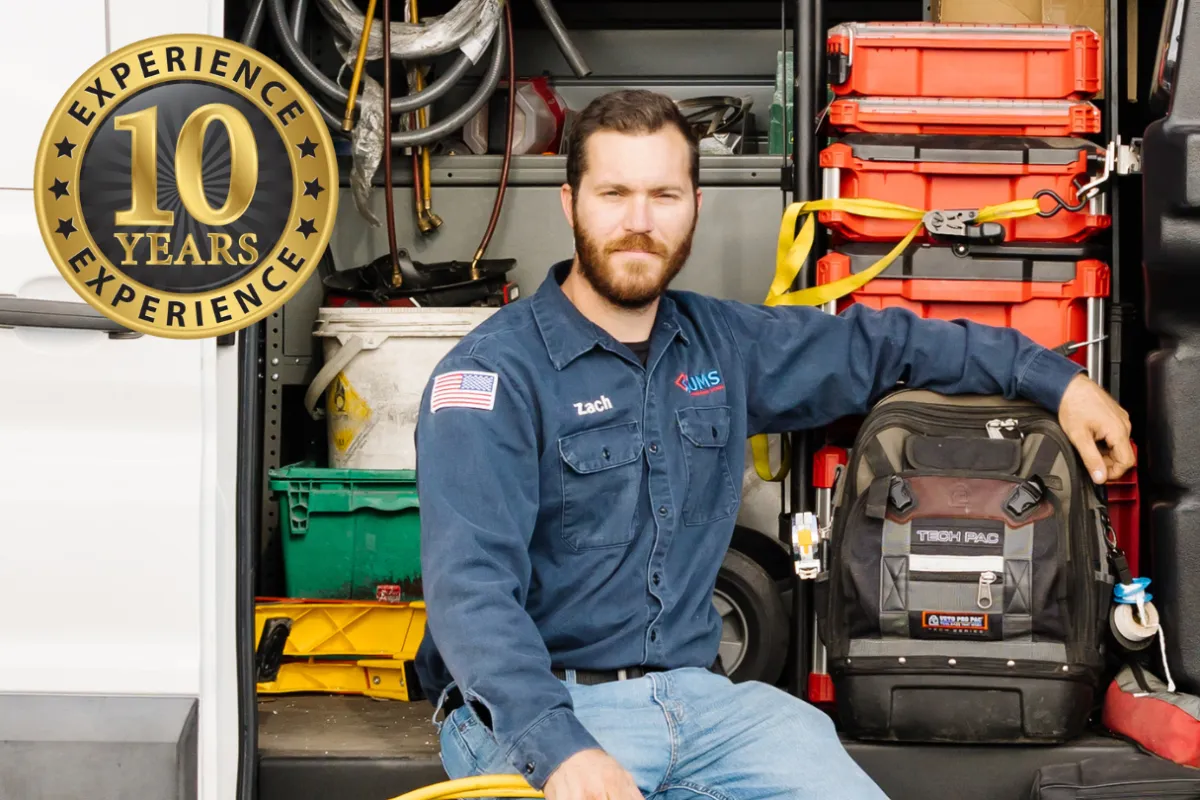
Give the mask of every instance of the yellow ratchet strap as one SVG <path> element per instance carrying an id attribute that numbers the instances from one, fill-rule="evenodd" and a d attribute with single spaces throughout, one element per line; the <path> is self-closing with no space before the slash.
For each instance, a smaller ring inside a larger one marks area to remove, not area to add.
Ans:
<path id="1" fill-rule="evenodd" d="M 862 287 L 889 267 L 906 249 L 923 227 L 926 211 L 890 202 L 869 199 L 835 198 L 791 204 L 784 212 L 778 235 L 775 275 L 764 301 L 764 305 L 820 306 L 844 297 Z M 797 290 L 790 289 L 808 257 L 814 243 L 815 221 L 814 212 L 837 211 L 865 217 L 914 221 L 914 226 L 886 255 L 868 269 L 820 286 Z M 790 451 L 786 437 L 782 443 L 780 470 L 774 473 L 770 467 L 767 435 L 760 434 L 750 438 L 756 473 L 764 481 L 779 482 L 788 474 Z M 1029 199 L 982 207 L 973 222 L 979 224 L 1035 215 L 1040 211 L 1037 199 Z M 799 215 L 807 215 L 797 235 L 795 228 Z"/>

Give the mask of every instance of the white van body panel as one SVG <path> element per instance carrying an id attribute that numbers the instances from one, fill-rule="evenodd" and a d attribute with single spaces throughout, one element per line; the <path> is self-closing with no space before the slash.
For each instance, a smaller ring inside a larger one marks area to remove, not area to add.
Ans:
<path id="1" fill-rule="evenodd" d="M 237 350 L 209 340 L 111 339 L 104 332 L 29 328 L 0 329 L 0 536 L 5 544 L 0 562 L 0 697 L 24 703 L 32 696 L 63 698 L 195 699 L 197 797 L 226 800 L 235 796 L 238 752 L 235 629 L 235 519 L 237 396 Z M 0 130 L 0 252 L 5 253 L 0 292 L 22 298 L 79 301 L 49 259 L 37 228 L 32 193 L 36 148 L 53 108 L 72 82 L 107 53 L 144 38 L 171 33 L 223 34 L 223 3 L 216 0 L 59 0 L 16 4 L 6 10 L 0 69 L 14 78 L 1 91 L 10 115 Z M 11 719 L 0 740 L 20 734 L 19 723 Z"/>

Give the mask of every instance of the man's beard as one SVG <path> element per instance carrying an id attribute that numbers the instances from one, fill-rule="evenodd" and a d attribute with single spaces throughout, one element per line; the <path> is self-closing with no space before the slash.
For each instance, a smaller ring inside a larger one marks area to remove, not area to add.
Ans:
<path id="1" fill-rule="evenodd" d="M 682 268 L 690 254 L 696 221 L 694 217 L 689 233 L 672 252 L 646 234 L 632 234 L 605 245 L 598 244 L 577 221 L 574 234 L 576 252 L 581 274 L 600 296 L 619 307 L 634 310 L 646 307 L 662 294 Z M 658 268 L 651 264 L 639 263 L 620 269 L 610 264 L 610 258 L 621 250 L 639 250 L 663 260 L 662 266 Z"/>

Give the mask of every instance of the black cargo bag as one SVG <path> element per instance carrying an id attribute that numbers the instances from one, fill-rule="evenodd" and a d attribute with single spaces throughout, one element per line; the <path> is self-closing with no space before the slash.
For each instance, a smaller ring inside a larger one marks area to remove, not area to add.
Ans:
<path id="1" fill-rule="evenodd" d="M 1148 754 L 1128 753 L 1085 759 L 1079 762 L 1053 765 L 1041 768 L 1035 776 L 1028 800 L 1088 800 L 1092 798 L 1103 798 L 1107 800 L 1149 800 L 1155 798 L 1171 798 L 1175 800 L 1200 800 L 1200 770 L 1180 765 Z"/>
<path id="2" fill-rule="evenodd" d="M 836 491 L 826 568 L 816 581 L 819 630 L 827 648 L 841 726 L 852 737 L 875 740 L 1010 743 L 1064 741 L 1082 732 L 1098 698 L 1113 578 L 1107 562 L 1100 500 L 1077 454 L 1052 414 L 1035 404 L 996 397 L 946 396 L 923 390 L 901 390 L 880 401 L 865 418 Z"/>

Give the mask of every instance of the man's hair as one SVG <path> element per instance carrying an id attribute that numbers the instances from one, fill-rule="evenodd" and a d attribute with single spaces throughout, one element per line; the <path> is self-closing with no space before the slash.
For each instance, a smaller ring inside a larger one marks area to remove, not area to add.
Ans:
<path id="1" fill-rule="evenodd" d="M 693 188 L 699 185 L 699 143 L 687 121 L 674 102 L 665 95 L 641 89 L 628 89 L 607 93 L 590 102 L 574 121 L 567 140 L 567 182 L 576 197 L 582 177 L 587 168 L 585 146 L 587 140 L 594 132 L 611 131 L 628 134 L 652 134 L 666 127 L 675 127 L 688 143 L 690 159 L 690 171 Z"/>

